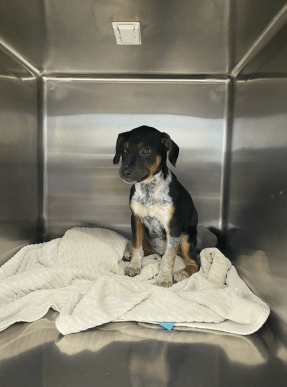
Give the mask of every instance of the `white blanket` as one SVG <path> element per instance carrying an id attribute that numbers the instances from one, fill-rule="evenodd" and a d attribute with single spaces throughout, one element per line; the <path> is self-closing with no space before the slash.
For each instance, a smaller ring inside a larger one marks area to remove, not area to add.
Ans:
<path id="1" fill-rule="evenodd" d="M 123 275 L 126 263 L 121 260 L 127 243 L 125 238 L 112 231 L 104 229 L 74 228 L 65 233 L 63 237 L 42 244 L 26 246 L 0 268 L 0 331 L 19 321 L 32 322 L 44 316 L 50 308 L 60 312 L 56 322 L 57 329 L 64 335 L 81 331 L 113 321 L 133 321 L 150 323 L 165 322 L 175 322 L 175 327 L 204 328 L 246 335 L 254 332 L 262 326 L 269 314 L 269 307 L 252 293 L 246 285 L 239 277 L 235 269 L 228 260 L 215 248 L 203 250 L 201 254 L 201 268 L 199 272 L 167 289 L 158 287 L 153 284 L 159 269 L 160 259 L 157 255 L 144 258 L 142 273 L 133 279 Z M 184 267 L 183 259 L 176 257 L 175 271 Z"/>

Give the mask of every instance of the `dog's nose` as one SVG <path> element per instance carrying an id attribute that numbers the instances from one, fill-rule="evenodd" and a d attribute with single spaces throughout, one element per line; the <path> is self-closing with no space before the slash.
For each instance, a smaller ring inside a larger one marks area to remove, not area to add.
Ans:
<path id="1" fill-rule="evenodd" d="M 122 172 L 122 176 L 125 177 L 130 177 L 132 174 L 132 172 L 130 168 L 125 168 L 120 172 Z"/>

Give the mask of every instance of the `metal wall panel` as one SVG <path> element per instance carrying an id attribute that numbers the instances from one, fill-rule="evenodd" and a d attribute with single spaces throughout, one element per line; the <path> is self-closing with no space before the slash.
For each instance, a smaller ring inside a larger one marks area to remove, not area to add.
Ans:
<path id="1" fill-rule="evenodd" d="M 0 92 L 1 96 L 0 109 L 0 265 L 13 255 L 19 248 L 35 240 L 36 234 L 36 224 L 38 212 L 37 179 L 37 81 L 23 69 L 19 69 L 19 64 L 13 64 L 10 68 L 11 59 L 1 52 L 0 59 L 1 72 L 0 77 Z"/>
<path id="2" fill-rule="evenodd" d="M 0 2 L 0 40 L 2 40 L 18 52 L 32 64 L 40 70 L 43 68 L 45 60 L 45 51 L 47 46 L 46 37 L 45 8 L 45 0 L 35 0 L 23 1 L 19 0 L 7 1 L 4 0 Z"/>
<path id="3" fill-rule="evenodd" d="M 287 285 L 287 262 L 286 258 L 287 248 L 287 178 L 287 132 L 286 128 L 287 112 L 286 108 L 287 94 L 287 79 L 264 79 L 247 82 L 237 82 L 236 87 L 233 144 L 233 157 L 231 173 L 231 178 L 229 240 L 230 252 L 236 260 L 235 264 L 244 278 L 269 304 L 273 310 L 287 322 L 287 301 L 286 297 Z"/>
<path id="4" fill-rule="evenodd" d="M 40 70 L 50 73 L 105 73 L 192 74 L 225 74 L 228 69 L 228 34 L 230 9 L 228 0 L 219 0 L 212 2 L 205 0 L 160 1 L 144 0 L 114 2 L 113 0 L 84 0 L 80 2 L 76 0 L 33 0 L 28 3 L 20 0 L 2 1 L 0 5 L 0 39 L 7 43 Z M 142 42 L 141 46 L 118 46 L 115 41 L 111 21 L 141 21 Z"/>
<path id="5" fill-rule="evenodd" d="M 229 0 L 219 0 L 211 2 L 207 0 L 156 1 L 150 0 L 128 0 L 117 2 L 110 0 L 85 0 L 80 2 L 76 0 L 47 0 L 46 17 L 48 39 L 47 56 L 45 67 L 47 72 L 75 73 L 84 73 L 167 74 L 225 74 L 227 70 Z M 142 44 L 138 46 L 120 46 L 116 44 L 112 28 L 112 21 L 139 21 L 141 25 Z"/>
<path id="6" fill-rule="evenodd" d="M 230 29 L 230 37 L 231 35 L 230 47 L 231 67 L 234 67 L 241 59 L 253 43 L 260 35 L 269 23 L 286 3 L 286 0 L 240 0 L 233 0 L 230 4 L 231 8 Z"/>
<path id="7" fill-rule="evenodd" d="M 257 77 L 258 78 L 267 77 L 280 77 L 287 75 L 287 24 L 285 24 L 271 40 L 266 45 L 247 65 L 242 72 L 241 75 L 249 79 Z"/>
<path id="8" fill-rule="evenodd" d="M 124 0 L 120 2 L 109 0 L 84 0 L 80 2 L 76 0 L 31 0 L 27 3 L 20 0 L 0 2 L 0 38 L 16 50 L 33 65 L 39 69 L 49 73 L 90 74 L 108 73 L 143 74 L 226 74 L 235 66 L 271 20 L 285 4 L 286 0 L 218 0 L 211 2 L 207 0 L 156 1 L 148 0 Z M 120 46 L 116 45 L 111 22 L 126 21 L 141 21 L 142 37 L 142 46 Z"/>
<path id="9" fill-rule="evenodd" d="M 8 76 L 25 78 L 30 76 L 26 70 L 18 63 L 0 49 L 0 74 Z"/>
<path id="10" fill-rule="evenodd" d="M 128 203 L 130 186 L 123 183 L 118 174 L 119 166 L 114 166 L 112 162 L 118 133 L 129 130 L 141 125 L 150 125 L 168 133 L 181 149 L 175 172 L 182 184 L 189 190 L 193 197 L 198 210 L 200 223 L 218 226 L 221 220 L 221 211 L 224 147 L 226 124 L 225 110 L 226 102 L 227 80 L 143 80 L 47 79 L 45 86 L 46 109 L 45 114 L 45 179 L 44 214 L 47 224 L 47 238 L 61 235 L 68 228 L 75 225 L 100 226 L 114 229 L 128 235 L 130 231 L 130 211 Z"/>

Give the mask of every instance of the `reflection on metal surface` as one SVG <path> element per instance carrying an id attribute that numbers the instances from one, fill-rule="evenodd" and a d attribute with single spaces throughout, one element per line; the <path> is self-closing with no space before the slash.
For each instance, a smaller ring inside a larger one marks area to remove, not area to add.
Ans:
<path id="1" fill-rule="evenodd" d="M 287 321 L 286 302 L 286 277 L 282 277 L 272 273 L 272 268 L 270 268 L 270 263 L 273 263 L 272 254 L 268 257 L 263 251 L 259 250 L 247 255 L 240 254 L 236 262 L 238 268 L 242 277 L 246 278 L 248 281 L 250 286 L 254 287 L 259 293 L 262 291 L 264 292 L 263 296 L 266 302 L 270 305 L 272 305 L 273 310 L 277 311 L 285 321 Z M 284 273 L 284 268 L 280 265 Z"/>
<path id="2" fill-rule="evenodd" d="M 255 365 L 264 364 L 267 360 L 267 352 L 264 346 L 256 336 L 252 340 L 251 337 L 228 334 L 223 332 L 211 332 L 207 330 L 175 329 L 168 331 L 149 324 L 123 323 L 110 323 L 104 325 L 100 328 L 77 334 L 64 336 L 59 340 L 57 344 L 61 351 L 70 355 L 78 353 L 87 349 L 94 352 L 100 351 L 104 347 L 114 342 L 136 342 L 140 343 L 145 340 L 161 341 L 165 343 L 197 344 L 201 344 L 218 346 L 223 350 L 230 361 L 247 365 Z"/>
<path id="3" fill-rule="evenodd" d="M 17 79 L 22 82 L 34 89 L 34 93 L 36 94 L 36 88 L 37 86 L 36 81 L 36 77 L 23 67 L 20 63 L 15 61 L 6 51 L 1 51 L 1 43 L 0 46 L 0 76 L 3 76 L 6 80 L 10 79 L 14 81 Z"/>
<path id="4" fill-rule="evenodd" d="M 11 58 L 7 67 L 12 71 L 15 67 L 17 69 L 16 72 L 21 73 L 26 73 L 28 72 L 30 76 L 32 76 L 31 75 L 35 77 L 40 75 L 40 73 L 37 68 L 36 68 L 24 58 L 16 51 L 10 46 L 3 41 L 0 41 L 1 59 L 1 66 L 3 63 L 2 61 L 3 57 L 3 53 Z"/>
<path id="5" fill-rule="evenodd" d="M 37 101 L 36 79 L 29 79 L 29 85 L 20 78 L 25 75 L 26 70 L 21 70 L 16 62 L 13 66 L 11 60 L 1 53 L 0 58 L 3 67 L 17 75 L 0 75 L 0 85 L 2 93 L 6 97 L 1 99 L 0 110 L 0 205 L 0 265 L 17 252 L 17 250 L 35 239 L 36 231 L 37 209 Z"/>
<path id="6" fill-rule="evenodd" d="M 153 126 L 162 131 L 167 132 L 180 147 L 180 153 L 175 172 L 179 180 L 190 192 L 195 202 L 201 223 L 218 226 L 221 219 L 221 200 L 224 141 L 226 126 L 225 112 L 227 80 L 211 82 L 186 80 L 144 81 L 131 80 L 124 82 L 110 80 L 88 81 L 84 79 L 75 81 L 61 79 L 46 81 L 46 97 L 47 101 L 45 123 L 46 163 L 44 216 L 47 220 L 48 238 L 60 235 L 68 228 L 75 225 L 83 225 L 107 227 L 126 234 L 130 234 L 130 212 L 128 201 L 130 187 L 122 182 L 118 174 L 118 167 L 112 164 L 116 140 L 118 133 L 132 129 L 143 124 Z"/>
<path id="7" fill-rule="evenodd" d="M 12 78 L 15 77 L 27 77 L 29 74 L 21 65 L 16 62 L 8 55 L 0 49 L 0 74 L 6 76 L 6 77 L 10 75 Z"/>
<path id="8" fill-rule="evenodd" d="M 236 65 L 232 72 L 233 76 L 238 74 L 246 64 L 266 43 L 284 23 L 286 0 L 265 0 L 263 5 L 261 1 L 232 1 L 224 0 L 210 5 L 207 0 L 169 4 L 168 8 L 166 3 L 160 2 L 141 1 L 133 5 L 126 1 L 120 4 L 109 1 L 104 3 L 97 0 L 88 0 L 80 6 L 76 1 L 68 3 L 50 0 L 45 3 L 41 0 L 31 0 L 28 7 L 19 0 L 12 2 L 2 2 L 0 16 L 2 47 L 10 50 L 30 67 L 34 74 L 42 72 L 47 73 L 91 74 L 95 73 L 142 74 L 227 74 Z M 114 47 L 113 34 L 111 26 L 111 20 L 126 20 L 143 20 L 145 43 L 144 47 L 133 52 L 129 46 L 124 52 Z M 271 69 L 276 72 L 276 66 Z"/>
<path id="9" fill-rule="evenodd" d="M 47 72 L 70 73 L 89 73 L 162 74 L 226 74 L 227 66 L 228 7 L 229 1 L 225 0 L 210 3 L 208 0 L 175 2 L 140 0 L 136 2 L 126 1 L 119 3 L 113 1 L 87 0 L 81 3 L 77 1 L 64 2 L 55 0 L 48 0 L 46 4 L 46 22 L 49 39 L 45 68 Z M 111 21 L 125 21 L 123 20 L 141 21 L 142 46 L 116 46 Z"/>
<path id="10" fill-rule="evenodd" d="M 13 1 L 1 1 L 0 8 L 0 39 L 2 46 L 10 51 L 12 49 L 14 56 L 20 60 L 24 66 L 27 65 L 34 74 L 42 70 L 44 62 L 45 53 L 47 44 L 46 41 L 45 6 L 45 2 L 42 0 L 29 0 L 29 4 L 20 0 L 15 0 Z"/>
<path id="11" fill-rule="evenodd" d="M 257 1 L 242 0 L 238 1 L 222 0 L 211 3 L 207 0 L 198 0 L 166 3 L 162 0 L 157 2 L 140 0 L 134 3 L 127 0 L 118 3 L 111 1 L 87 0 L 81 3 L 74 0 L 69 2 L 53 0 L 29 0 L 29 7 L 20 0 L 3 1 L 0 7 L 0 39 L 29 61 L 32 66 L 44 73 L 95 74 L 121 73 L 130 74 L 228 74 L 241 59 L 249 48 L 285 4 L 286 0 L 273 0 Z M 134 51 L 133 47 L 115 47 L 111 22 L 125 20 L 142 21 L 144 44 Z"/>
<path id="12" fill-rule="evenodd" d="M 26 352 L 50 342 L 56 342 L 59 338 L 61 336 L 55 327 L 55 320 L 59 314 L 51 310 L 50 310 L 46 316 L 35 322 L 22 324 L 22 323 L 15 324 L 5 331 L 0 333 L 0 361 L 18 356 L 23 353 Z"/>
<path id="13" fill-rule="evenodd" d="M 229 238 L 230 251 L 236 260 L 235 264 L 250 284 L 269 304 L 271 308 L 287 322 L 286 278 L 287 274 L 286 254 L 287 250 L 286 204 L 287 182 L 286 178 L 287 157 L 286 105 L 287 95 L 287 81 L 279 80 L 265 80 L 250 82 L 238 82 L 236 87 L 233 144 L 233 157 L 231 175 L 230 213 L 229 221 L 230 227 L 236 229 Z"/>
<path id="14" fill-rule="evenodd" d="M 23 323 L 17 324 L 0 333 L 0 356 L 1 380 L 3 387 L 21 385 L 21 380 L 25 375 L 25 384 L 31 386 L 47 385 L 60 386 L 89 386 L 96 381 L 96 385 L 105 386 L 117 385 L 132 386 L 180 386 L 184 385 L 205 386 L 237 386 L 248 385 L 248 381 L 253 380 L 255 386 L 267 387 L 272 384 L 281 387 L 285 386 L 287 369 L 284 365 L 284 348 L 281 341 L 270 330 L 268 326 L 263 327 L 260 331 L 250 336 L 243 337 L 219 332 L 211 332 L 198 330 L 188 331 L 168 331 L 156 326 L 140 326 L 135 323 L 108 323 L 99 328 L 63 337 L 57 331 L 54 323 L 58 313 L 50 311 L 45 318 L 31 324 Z M 25 371 L 28 364 L 30 368 L 29 374 Z M 32 372 L 31 364 L 35 367 Z M 5 380 L 10 381 L 6 386 Z"/>
<path id="15" fill-rule="evenodd" d="M 286 76 L 287 62 L 287 23 L 286 23 L 271 40 L 266 45 L 246 66 L 240 75 L 240 78 L 247 79 L 251 79 L 263 77 L 275 77 Z"/>
<path id="16" fill-rule="evenodd" d="M 240 73 L 251 59 L 259 53 L 262 49 L 287 21 L 287 5 L 286 3 L 278 13 L 271 21 L 268 25 L 252 45 L 239 62 L 231 72 L 231 75 L 235 77 Z"/>
<path id="17" fill-rule="evenodd" d="M 286 0 L 252 0 L 254 1 L 246 0 L 241 0 L 239 1 L 231 1 L 230 4 L 231 9 L 230 45 L 229 49 L 232 62 L 232 67 L 230 70 L 237 65 L 248 50 L 263 32 L 266 27 L 271 21 L 286 4 Z"/>

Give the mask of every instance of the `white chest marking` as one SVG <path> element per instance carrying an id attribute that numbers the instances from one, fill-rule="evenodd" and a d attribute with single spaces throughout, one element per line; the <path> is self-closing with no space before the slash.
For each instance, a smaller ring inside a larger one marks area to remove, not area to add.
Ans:
<path id="1" fill-rule="evenodd" d="M 130 203 L 133 213 L 138 216 L 142 219 L 148 217 L 155 218 L 162 223 L 166 230 L 171 218 L 174 211 L 173 203 L 169 193 L 169 187 L 172 177 L 170 171 L 168 171 L 168 175 L 166 179 L 163 178 L 163 174 L 161 172 L 154 176 L 152 180 L 148 183 L 139 183 L 135 184 L 135 192 Z"/>

